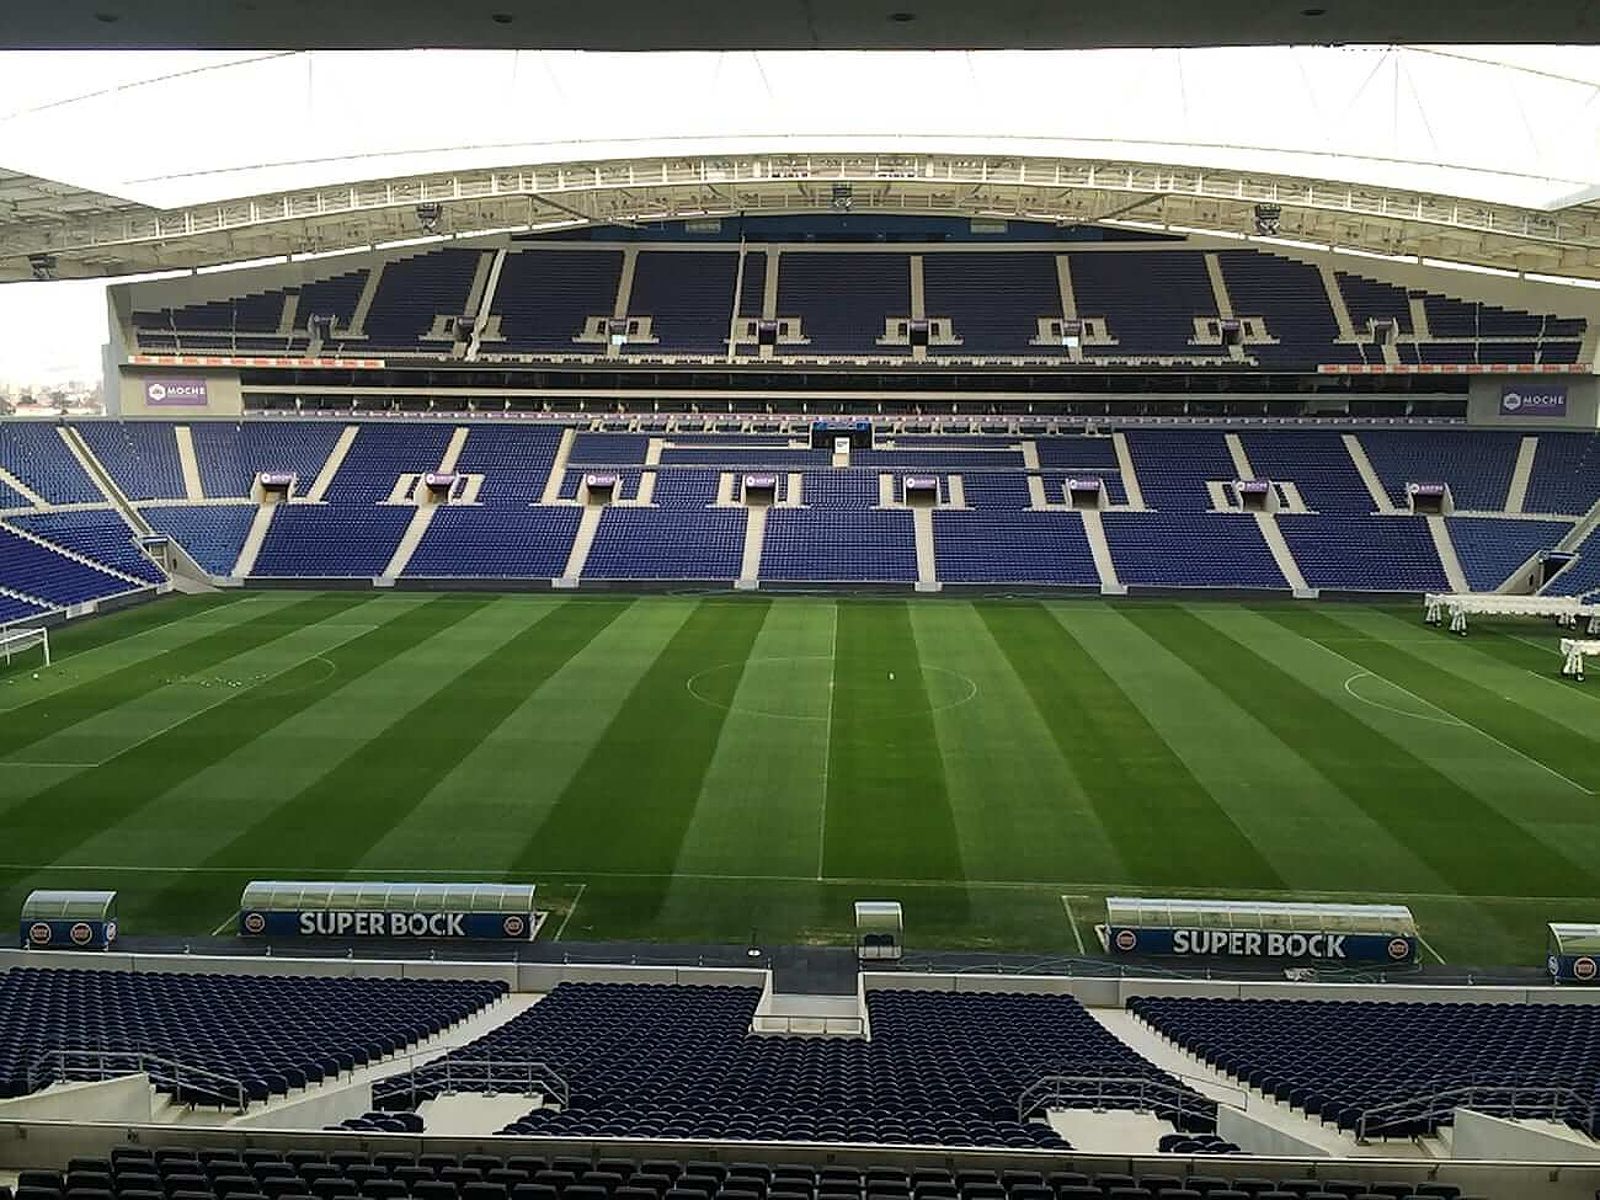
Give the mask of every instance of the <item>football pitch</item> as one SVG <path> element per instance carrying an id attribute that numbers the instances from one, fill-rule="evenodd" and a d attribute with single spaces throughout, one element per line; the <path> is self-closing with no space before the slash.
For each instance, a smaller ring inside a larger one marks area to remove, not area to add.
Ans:
<path id="1" fill-rule="evenodd" d="M 541 938 L 780 943 L 849 941 L 854 899 L 901 899 L 910 946 L 1067 954 L 1098 950 L 1092 930 L 1108 894 L 1403 902 L 1417 913 L 1429 958 L 1460 965 L 1541 962 L 1544 921 L 1600 919 L 1600 686 L 1557 679 L 1556 628 L 1546 623 L 1480 624 L 1466 640 L 1423 627 L 1416 607 L 1268 602 L 398 594 L 259 592 L 173 598 L 57 631 L 53 668 L 32 655 L 0 673 L 0 911 L 15 914 L 25 892 L 39 886 L 118 888 L 125 932 L 200 935 L 230 928 L 242 885 L 252 878 L 486 879 L 536 882 L 552 915 Z"/>

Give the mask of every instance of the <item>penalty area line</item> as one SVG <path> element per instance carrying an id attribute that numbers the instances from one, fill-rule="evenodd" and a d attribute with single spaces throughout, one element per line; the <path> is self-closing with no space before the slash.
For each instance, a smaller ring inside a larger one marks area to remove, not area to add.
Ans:
<path id="1" fill-rule="evenodd" d="M 1064 894 L 1060 898 L 1070 925 L 1079 956 L 1087 953 L 1084 940 L 1070 902 L 1070 897 Z"/>
<path id="2" fill-rule="evenodd" d="M 1440 965 L 1444 965 L 1446 961 L 1442 955 L 1424 938 L 1419 933 L 1417 936 L 1418 943 L 1430 954 L 1435 958 Z"/>
<path id="3" fill-rule="evenodd" d="M 577 890 L 562 921 L 552 938 L 552 942 L 560 941 L 577 909 L 583 895 L 587 887 L 587 880 L 579 883 Z"/>

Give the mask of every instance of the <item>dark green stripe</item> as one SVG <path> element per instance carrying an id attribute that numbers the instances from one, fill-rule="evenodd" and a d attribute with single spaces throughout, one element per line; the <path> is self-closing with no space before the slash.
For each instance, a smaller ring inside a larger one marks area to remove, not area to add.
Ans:
<path id="1" fill-rule="evenodd" d="M 312 596 L 295 603 L 254 616 L 183 645 L 18 707 L 0 722 L 0 757 L 9 756 L 43 738 L 70 729 L 73 725 L 134 700 L 159 687 L 163 681 L 198 674 L 219 663 L 262 646 L 294 630 L 322 620 L 366 602 L 371 596 L 350 593 Z"/>
<path id="2" fill-rule="evenodd" d="M 1209 885 L 1277 889 L 1286 883 L 1149 722 L 1142 711 L 1068 630 L 1040 605 L 1004 610 L 986 606 L 982 611 L 991 632 L 1043 718 L 1061 752 L 1084 787 L 1111 842 L 1136 882 L 1196 887 Z M 1175 854 L 1170 834 L 1182 830 L 1183 852 Z"/>
<path id="3" fill-rule="evenodd" d="M 251 865 L 260 862 L 263 846 L 296 845 L 294 865 L 319 875 L 339 872 L 353 865 L 417 807 L 432 790 L 544 682 L 628 608 L 629 601 L 569 602 L 552 610 L 459 675 L 380 734 L 361 744 L 357 751 L 208 858 L 207 866 Z M 306 829 L 316 829 L 315 838 L 303 838 Z"/>
<path id="4" fill-rule="evenodd" d="M 48 863 L 147 805 L 304 710 L 481 607 L 488 600 L 441 597 L 411 610 L 263 684 L 203 712 L 94 768 L 78 773 L 0 815 L 0 842 L 15 862 Z M 249 812 L 200 807 L 194 820 L 230 827 L 240 825 Z M 297 854 L 315 843 L 316 830 L 302 829 L 290 843 Z M 280 846 L 261 848 L 274 860 L 282 854 Z M 293 610 L 309 618 L 310 605 L 296 605 Z"/>
<path id="5" fill-rule="evenodd" d="M 1186 611 L 1129 609 L 1128 616 L 1298 752 L 1404 846 L 1463 895 L 1585 895 L 1594 893 L 1597 877 L 1560 856 L 1506 816 L 1295 677 L 1257 655 L 1254 650 Z M 1392 890 L 1405 891 L 1410 880 L 1397 879 Z"/>
<path id="6" fill-rule="evenodd" d="M 826 804 L 827 816 L 822 874 L 850 878 L 963 880 L 964 870 L 931 704 L 906 603 L 841 602 L 838 607 Z"/>
<path id="7" fill-rule="evenodd" d="M 700 603 L 641 677 L 539 827 L 531 833 L 509 870 L 530 874 L 539 869 L 629 871 L 671 875 L 728 713 L 726 707 L 691 699 L 685 682 L 710 663 L 736 663 L 736 669 L 713 673 L 714 686 L 723 692 L 710 698 L 730 704 L 770 605 L 764 600 L 733 601 Z M 641 920 L 654 915 L 666 893 L 665 879 L 642 899 Z"/>

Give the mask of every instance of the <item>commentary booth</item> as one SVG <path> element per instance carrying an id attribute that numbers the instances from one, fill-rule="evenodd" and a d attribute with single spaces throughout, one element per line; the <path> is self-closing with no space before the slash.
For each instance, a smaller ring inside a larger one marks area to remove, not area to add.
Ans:
<path id="1" fill-rule="evenodd" d="M 1161 956 L 1243 958 L 1299 962 L 1400 964 L 1415 962 L 1419 940 L 1411 909 L 1397 905 L 1294 903 L 1215 900 L 1125 898 L 1112 897 L 1106 900 L 1106 924 L 1096 927 L 1107 952 L 1119 956 Z"/>
<path id="2" fill-rule="evenodd" d="M 241 936 L 279 938 L 323 937 L 350 940 L 438 940 L 459 939 L 532 941 L 545 915 L 535 909 L 535 885 L 494 883 L 400 883 L 345 881 L 256 881 L 246 885 L 240 901 L 238 929 Z"/>

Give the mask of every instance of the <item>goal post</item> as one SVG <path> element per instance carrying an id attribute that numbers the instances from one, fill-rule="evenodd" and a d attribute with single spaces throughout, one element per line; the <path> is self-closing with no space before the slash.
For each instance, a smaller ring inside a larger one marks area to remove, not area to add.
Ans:
<path id="1" fill-rule="evenodd" d="M 41 628 L 22 628 L 20 629 L 0 629 L 0 657 L 8 667 L 12 663 L 13 658 L 35 647 L 42 647 L 45 667 L 51 666 L 51 654 L 48 630 Z"/>

